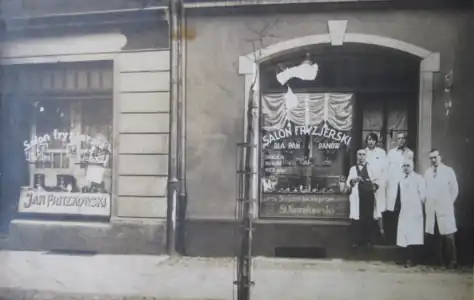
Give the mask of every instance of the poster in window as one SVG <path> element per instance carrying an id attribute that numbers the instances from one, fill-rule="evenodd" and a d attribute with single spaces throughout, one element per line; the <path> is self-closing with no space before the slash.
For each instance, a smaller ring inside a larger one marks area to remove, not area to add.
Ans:
<path id="1" fill-rule="evenodd" d="M 270 94 L 262 96 L 262 154 L 261 159 L 262 173 L 261 184 L 262 192 L 260 212 L 262 216 L 275 217 L 347 217 L 348 213 L 348 199 L 344 192 L 344 176 L 347 172 L 347 162 L 351 141 L 352 119 L 352 94 L 322 93 L 302 93 L 292 94 L 290 98 L 288 94 Z"/>
<path id="2" fill-rule="evenodd" d="M 112 99 L 67 100 L 51 99 L 35 103 L 29 126 L 29 138 L 25 137 L 23 144 L 24 155 L 27 162 L 29 180 L 21 187 L 19 206 L 19 212 L 26 213 L 110 216 L 110 197 L 112 181 L 111 163 L 112 155 Z"/>

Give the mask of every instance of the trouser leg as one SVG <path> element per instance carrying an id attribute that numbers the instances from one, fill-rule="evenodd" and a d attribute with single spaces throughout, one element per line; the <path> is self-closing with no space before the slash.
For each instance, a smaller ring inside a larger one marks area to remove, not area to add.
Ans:
<path id="1" fill-rule="evenodd" d="M 455 236 L 454 234 L 450 234 L 445 236 L 444 235 L 446 246 L 446 252 L 448 260 L 449 266 L 454 268 L 457 264 L 457 251 L 455 241 Z"/>
<path id="2" fill-rule="evenodd" d="M 351 224 L 352 230 L 351 228 L 352 242 L 353 246 L 357 246 L 361 244 L 361 221 L 359 220 L 352 220 L 352 226 Z"/>
<path id="3" fill-rule="evenodd" d="M 397 230 L 398 222 L 398 212 L 394 211 L 386 211 L 384 215 L 384 219 L 383 224 L 384 222 L 384 228 L 386 236 L 386 241 L 388 244 L 395 245 L 396 243 Z"/>
<path id="4" fill-rule="evenodd" d="M 414 245 L 409 245 L 407 248 L 407 261 L 409 261 L 413 264 L 415 264 L 417 260 L 417 247 Z"/>
<path id="5" fill-rule="evenodd" d="M 375 234 L 375 228 L 377 225 L 377 221 L 372 219 L 368 219 L 366 222 L 366 227 L 364 231 L 366 232 L 366 241 L 369 245 L 370 246 L 374 244 Z"/>

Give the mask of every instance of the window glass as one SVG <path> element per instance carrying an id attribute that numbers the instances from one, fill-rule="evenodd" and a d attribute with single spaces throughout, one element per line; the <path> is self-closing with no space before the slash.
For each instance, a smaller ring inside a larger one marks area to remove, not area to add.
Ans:
<path id="1" fill-rule="evenodd" d="M 18 208 L 19 213 L 30 213 L 66 215 L 72 216 L 89 215 L 108 217 L 110 213 L 110 197 L 112 186 L 112 144 L 113 106 L 111 76 L 113 65 L 107 61 L 97 63 L 70 63 L 25 65 L 9 67 L 6 80 L 10 84 L 2 101 L 2 135 L 10 141 L 2 145 L 2 153 L 8 154 L 11 158 L 3 162 L 2 169 L 19 176 L 10 176 L 4 192 L 14 199 L 19 199 Z"/>
<path id="2" fill-rule="evenodd" d="M 343 217 L 347 212 L 347 197 L 343 194 L 344 190 L 342 186 L 348 169 L 348 164 L 352 125 L 352 94 L 324 93 L 292 93 L 290 88 L 288 93 L 269 94 L 262 97 L 262 154 L 261 158 L 262 174 L 262 197 L 261 214 L 270 216 Z"/>
<path id="3" fill-rule="evenodd" d="M 111 188 L 110 171 L 111 162 L 112 110 L 112 100 L 56 100 L 37 101 L 34 119 L 31 123 L 31 133 L 32 139 L 24 141 L 26 159 L 30 162 L 31 182 L 29 183 L 30 187 L 41 190 L 52 191 L 91 193 L 109 193 Z"/>

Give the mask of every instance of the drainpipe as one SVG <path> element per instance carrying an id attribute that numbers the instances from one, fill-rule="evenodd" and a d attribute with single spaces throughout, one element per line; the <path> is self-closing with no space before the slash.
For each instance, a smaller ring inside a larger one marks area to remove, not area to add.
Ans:
<path id="1" fill-rule="evenodd" d="M 180 63 L 180 37 L 181 33 L 180 28 L 180 10 L 182 5 L 181 0 L 170 0 L 170 19 L 169 23 L 170 49 L 170 71 L 171 75 L 170 86 L 170 122 L 169 153 L 168 191 L 167 222 L 167 248 L 169 255 L 177 255 L 176 246 L 176 241 L 178 214 L 177 210 L 179 194 L 178 165 L 178 148 L 179 144 L 178 129 L 179 122 L 178 115 L 180 91 L 179 87 Z"/>
<path id="2" fill-rule="evenodd" d="M 179 155 L 178 178 L 180 184 L 179 189 L 178 216 L 178 235 L 178 245 L 177 247 L 180 254 L 185 255 L 185 220 L 187 204 L 186 173 L 186 80 L 186 27 L 186 19 L 184 6 L 182 7 L 180 13 L 181 24 L 180 33 L 181 31 L 180 40 L 180 51 L 181 58 L 179 72 L 180 70 L 179 79 L 179 88 L 180 92 L 178 102 L 179 103 L 178 118 L 180 122 L 179 127 Z"/>

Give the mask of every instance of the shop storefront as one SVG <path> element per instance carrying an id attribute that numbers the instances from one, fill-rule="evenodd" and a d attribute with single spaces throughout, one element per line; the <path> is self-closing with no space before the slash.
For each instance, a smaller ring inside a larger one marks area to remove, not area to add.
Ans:
<path id="1" fill-rule="evenodd" d="M 429 165 L 428 156 L 431 147 L 442 149 L 447 164 L 456 164 L 456 151 L 449 146 L 459 138 L 446 135 L 446 123 L 454 124 L 454 120 L 447 120 L 444 99 L 445 76 L 453 68 L 454 52 L 459 50 L 449 39 L 423 39 L 436 33 L 429 24 L 451 24 L 443 36 L 455 36 L 465 28 L 468 16 L 448 13 L 424 14 L 416 10 L 408 12 L 368 10 L 356 12 L 329 11 L 298 13 L 284 12 L 254 16 L 250 14 L 230 18 L 213 11 L 216 17 L 209 19 L 190 13 L 186 25 L 202 34 L 186 43 L 187 57 L 186 89 L 188 114 L 187 149 L 187 181 L 188 201 L 186 235 L 187 255 L 229 255 L 237 253 L 239 236 L 235 195 L 235 144 L 247 139 L 247 124 L 251 124 L 252 168 L 253 176 L 251 197 L 255 202 L 252 212 L 254 217 L 253 250 L 255 255 L 278 256 L 352 257 L 348 196 L 342 184 L 356 160 L 356 150 L 364 148 L 367 135 L 373 131 L 380 137 L 378 146 L 387 151 L 395 147 L 397 133 L 406 133 L 408 147 L 413 150 L 416 170 L 423 174 Z M 465 67 L 457 63 L 457 72 L 462 73 Z M 214 44 L 214 39 L 223 39 L 226 43 Z M 220 165 L 219 169 L 207 168 L 211 165 Z M 467 203 L 466 197 L 458 203 Z"/>
<path id="2" fill-rule="evenodd" d="M 12 199 L 19 198 L 18 213 L 27 213 L 79 215 L 110 217 L 112 177 L 113 97 L 113 71 L 111 62 L 75 64 L 74 63 L 10 66 L 5 68 L 2 119 L 4 123 L 2 135 L 10 142 L 3 144 L 3 152 L 13 159 L 5 161 L 3 173 L 10 174 L 17 172 L 18 178 L 7 177 L 12 183 L 4 186 L 4 195 L 11 195 Z M 22 147 L 24 152 L 16 151 Z"/>
<path id="3" fill-rule="evenodd" d="M 366 135 L 373 131 L 380 137 L 379 146 L 388 151 L 396 146 L 393 139 L 399 132 L 410 135 L 409 147 L 416 151 L 417 104 L 419 60 L 395 51 L 389 51 L 369 45 L 344 44 L 335 50 L 333 46 L 316 46 L 306 49 L 306 54 L 297 51 L 263 63 L 260 67 L 260 128 L 261 136 L 260 151 L 261 159 L 260 180 L 262 189 L 260 199 L 260 217 L 269 217 L 327 219 L 348 219 L 349 205 L 345 182 L 350 166 L 355 163 L 355 150 L 365 147 Z M 307 78 L 305 74 L 313 75 Z"/>
<path id="4" fill-rule="evenodd" d="M 1 64 L 4 76 L 2 84 L 1 123 L 2 146 L 1 185 L 2 231 L 8 235 L 8 247 L 13 249 L 121 253 L 162 253 L 166 251 L 167 213 L 166 185 L 168 176 L 170 76 L 169 44 L 167 24 L 161 20 L 161 7 L 148 11 L 107 12 L 74 16 L 76 23 L 71 24 L 69 18 L 41 19 L 48 30 L 26 27 L 2 36 Z M 121 12 L 124 22 L 111 26 L 105 22 L 116 14 Z M 73 28 L 68 34 L 60 33 L 58 22 Z M 88 17 L 89 23 L 79 22 Z"/>

